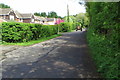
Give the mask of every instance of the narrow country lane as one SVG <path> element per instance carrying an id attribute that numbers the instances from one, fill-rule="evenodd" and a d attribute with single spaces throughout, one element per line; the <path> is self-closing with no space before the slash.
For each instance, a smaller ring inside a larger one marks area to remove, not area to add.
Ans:
<path id="1" fill-rule="evenodd" d="M 25 47 L 21 47 L 14 50 L 10 52 L 6 53 L 5 52 L 5 57 L 2 61 L 2 77 L 5 78 L 98 78 L 99 76 L 99 74 L 97 72 L 94 64 L 89 53 L 89 50 L 87 46 L 86 37 L 86 31 L 79 31 L 75 32 L 63 33 L 63 36 L 52 39 L 44 42 L 29 46 Z"/>

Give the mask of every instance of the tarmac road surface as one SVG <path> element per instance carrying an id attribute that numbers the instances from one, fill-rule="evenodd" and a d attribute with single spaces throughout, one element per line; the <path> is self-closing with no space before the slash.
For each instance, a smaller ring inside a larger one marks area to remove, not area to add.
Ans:
<path id="1" fill-rule="evenodd" d="M 17 48 L 9 52 L 5 53 L 5 57 L 2 61 L 2 77 L 5 78 L 99 78 L 99 74 L 97 73 L 96 68 L 92 59 L 90 55 L 89 49 L 87 45 L 86 36 L 86 31 L 78 31 L 74 32 L 71 32 L 65 33 L 61 36 L 47 41 L 33 45 L 24 47 Z"/>

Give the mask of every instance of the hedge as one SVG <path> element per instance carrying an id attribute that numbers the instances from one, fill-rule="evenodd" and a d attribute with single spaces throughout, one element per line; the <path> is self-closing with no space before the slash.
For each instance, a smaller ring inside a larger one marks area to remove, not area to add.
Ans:
<path id="1" fill-rule="evenodd" d="M 100 72 L 102 76 L 103 77 L 109 80 L 109 78 L 120 79 L 120 71 L 119 67 L 120 51 L 120 26 L 119 19 L 120 21 L 118 10 L 119 9 L 118 7 L 120 3 L 120 2 L 98 2 L 87 2 L 86 4 L 87 12 L 89 16 L 89 20 L 90 24 L 89 25 L 88 32 L 87 36 L 90 49 L 91 49 L 91 53 L 93 54 L 93 57 L 96 63 L 98 70 L 98 72 Z"/>
<path id="2" fill-rule="evenodd" d="M 52 35 L 54 35 L 58 33 L 58 29 L 59 27 L 59 32 L 67 32 L 72 30 L 72 24 L 70 23 L 62 23 L 58 25 L 47 25 L 35 24 L 25 23 L 9 22 L 3 22 L 2 25 L 2 41 L 15 43 L 16 42 L 26 42 L 32 40 L 36 40 L 42 38 L 48 37 Z"/>

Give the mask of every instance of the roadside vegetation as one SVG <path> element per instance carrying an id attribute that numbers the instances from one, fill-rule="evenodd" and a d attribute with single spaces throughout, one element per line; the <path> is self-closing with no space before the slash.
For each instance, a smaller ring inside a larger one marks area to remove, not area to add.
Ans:
<path id="1" fill-rule="evenodd" d="M 87 2 L 86 5 L 87 12 L 89 19 L 89 26 L 87 34 L 87 37 L 89 44 L 90 49 L 97 66 L 98 72 L 101 73 L 102 77 L 104 78 L 111 79 L 109 78 L 116 79 L 120 79 L 119 61 L 120 57 L 120 22 L 119 24 L 120 17 L 118 11 L 118 7 L 120 3 L 112 2 Z"/>
<path id="2" fill-rule="evenodd" d="M 64 32 L 69 32 L 73 30 L 75 25 L 73 23 L 69 23 L 65 22 L 58 25 L 47 25 L 35 24 L 25 23 L 9 22 L 3 22 L 2 25 L 2 44 L 9 45 L 28 45 L 36 43 L 50 39 L 61 35 L 57 33 Z"/>
<path id="3" fill-rule="evenodd" d="M 57 35 L 52 35 L 52 36 L 40 39 L 36 40 L 32 40 L 27 42 L 21 42 L 13 43 L 5 42 L 1 45 L 13 45 L 26 46 L 34 45 L 35 44 L 48 40 L 61 36 L 61 34 L 55 34 Z"/>
<path id="4" fill-rule="evenodd" d="M 1 36 L 2 32 L 2 23 L 0 23 L 0 44 L 2 44 L 2 34 Z"/>

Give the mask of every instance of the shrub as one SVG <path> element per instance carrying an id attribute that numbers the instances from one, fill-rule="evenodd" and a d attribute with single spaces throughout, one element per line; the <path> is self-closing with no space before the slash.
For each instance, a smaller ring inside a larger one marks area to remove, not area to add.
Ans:
<path id="1" fill-rule="evenodd" d="M 4 22 L 3 24 L 2 22 L 2 40 L 8 42 L 26 42 L 32 40 L 37 40 L 39 38 L 51 36 L 51 34 L 53 35 L 56 33 L 52 34 L 54 33 L 50 33 L 50 26 L 45 26 L 38 24 L 32 24 L 26 23 L 22 23 L 8 22 L 9 23 Z"/>
<path id="2" fill-rule="evenodd" d="M 72 30 L 72 23 L 71 23 L 66 22 L 62 23 L 59 25 L 60 31 L 61 32 L 67 32 Z"/>
<path id="3" fill-rule="evenodd" d="M 102 74 L 104 78 L 114 78 L 118 79 L 120 77 L 120 73 L 118 68 L 119 62 L 118 64 L 120 53 L 120 35 L 119 37 L 120 33 L 119 18 L 118 7 L 120 2 L 117 3 L 113 2 L 96 2 L 90 3 L 92 2 L 87 2 L 86 4 L 87 12 L 89 15 L 89 23 L 90 21 L 88 32 L 88 36 L 87 34 L 89 45 L 90 46 L 93 56 L 94 60 L 95 59 L 98 69 L 98 71 Z"/>
<path id="4" fill-rule="evenodd" d="M 33 24 L 25 23 L 9 22 L 3 22 L 2 25 L 2 40 L 6 42 L 27 42 L 31 40 L 36 40 L 40 38 L 43 38 L 48 37 L 54 35 L 58 33 L 58 28 L 58 26 L 60 30 L 59 31 L 60 32 L 67 32 L 71 30 L 72 26 L 72 24 L 70 23 L 62 23 L 58 25 L 49 25 Z"/>

